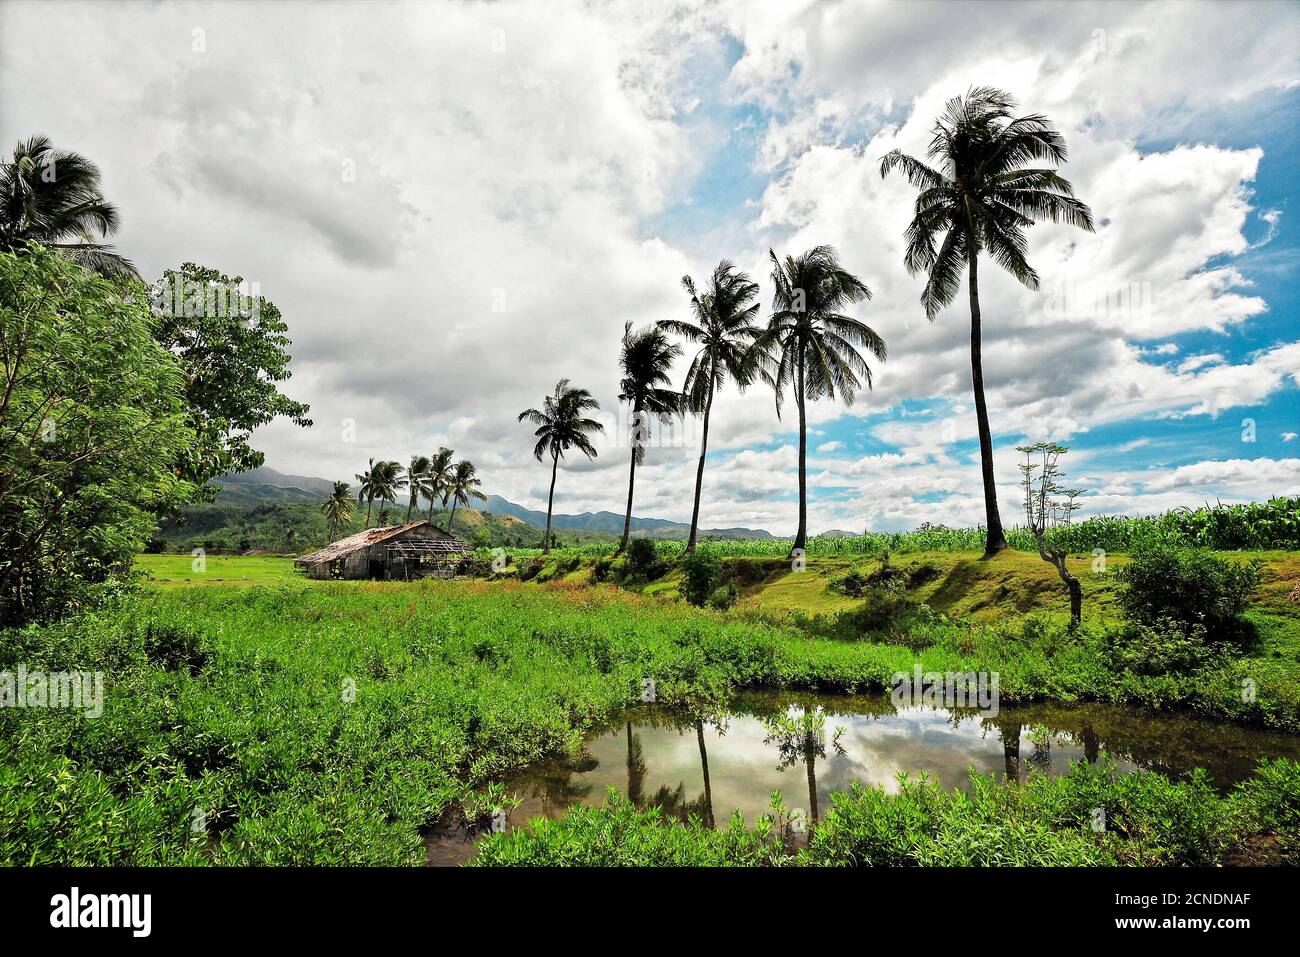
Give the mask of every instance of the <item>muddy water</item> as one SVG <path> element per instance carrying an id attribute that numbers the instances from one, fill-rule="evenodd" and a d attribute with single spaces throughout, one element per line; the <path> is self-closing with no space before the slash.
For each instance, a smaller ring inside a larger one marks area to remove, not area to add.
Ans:
<path id="1" fill-rule="evenodd" d="M 521 803 L 509 816 L 508 828 L 539 817 L 559 818 L 574 804 L 601 805 L 611 787 L 641 806 L 659 805 L 669 814 L 723 824 L 738 810 L 749 822 L 768 811 L 771 793 L 780 790 L 786 806 L 815 821 L 830 805 L 830 792 L 847 790 L 854 781 L 896 792 L 898 773 L 927 773 L 945 788 L 968 788 L 970 770 L 1023 780 L 1030 773 L 1066 774 L 1071 763 L 1108 757 L 1122 773 L 1143 767 L 1179 779 L 1197 768 L 1206 768 L 1214 785 L 1224 791 L 1251 774 L 1260 757 L 1300 757 L 1300 737 L 1218 724 L 1190 717 L 1156 716 L 1134 709 L 1099 704 L 1004 707 L 994 719 L 976 713 L 924 708 L 896 709 L 887 697 L 753 694 L 737 698 L 729 715 L 702 721 L 653 706 L 637 707 L 588 738 L 580 755 L 534 768 L 509 783 Z M 474 835 L 444 831 L 428 840 L 430 865 L 460 864 L 473 855 Z M 812 711 L 820 706 L 825 714 L 823 735 L 789 737 L 780 733 L 780 716 Z"/>

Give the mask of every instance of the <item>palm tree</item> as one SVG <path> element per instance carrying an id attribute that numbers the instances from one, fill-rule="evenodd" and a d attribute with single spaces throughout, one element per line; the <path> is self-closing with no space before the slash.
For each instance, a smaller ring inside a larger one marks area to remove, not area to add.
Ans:
<path id="1" fill-rule="evenodd" d="M 986 555 L 1007 547 L 997 503 L 990 431 L 984 390 L 981 350 L 981 317 L 978 293 L 978 258 L 982 250 L 1029 289 L 1038 288 L 1038 276 L 1025 259 L 1025 229 L 1042 217 L 1093 231 L 1090 208 L 1074 197 L 1071 185 L 1052 168 L 1024 168 L 1030 161 L 1044 161 L 1058 167 L 1067 156 L 1065 141 L 1044 116 L 1036 114 L 1011 119 L 1016 102 L 1005 92 L 981 86 L 949 101 L 942 117 L 937 120 L 927 155 L 937 168 L 894 149 L 881 160 L 882 177 L 898 168 L 920 192 L 906 234 L 905 264 L 910 273 L 928 273 L 921 301 L 930 320 L 956 297 L 963 267 L 967 267 L 971 326 L 971 364 L 986 512 Z"/>
<path id="2" fill-rule="evenodd" d="M 452 533 L 454 522 L 454 516 L 457 503 L 468 507 L 470 497 L 482 500 L 487 499 L 480 489 L 481 482 L 476 475 L 475 466 L 467 460 L 461 460 L 455 465 L 446 488 L 451 502 L 451 511 L 448 523 L 448 534 Z"/>
<path id="3" fill-rule="evenodd" d="M 342 526 L 351 520 L 354 506 L 351 500 L 351 494 L 349 482 L 335 481 L 333 486 L 331 494 L 321 506 L 321 510 L 327 520 L 329 531 L 329 541 L 334 540 Z"/>
<path id="4" fill-rule="evenodd" d="M 370 457 L 367 469 L 362 473 L 356 473 L 355 477 L 358 482 L 358 494 L 357 498 L 358 504 L 364 500 L 367 504 L 367 509 L 365 527 L 370 528 L 371 508 L 377 492 L 377 473 L 374 459 Z"/>
<path id="5" fill-rule="evenodd" d="M 95 232 L 102 240 L 117 231 L 118 209 L 100 194 L 100 171 L 96 165 L 76 152 L 56 150 L 46 136 L 37 135 L 15 145 L 11 161 L 0 161 L 0 250 L 10 251 L 29 241 L 37 242 L 65 257 L 104 276 L 118 278 L 139 278 L 133 265 L 102 242 L 95 242 Z"/>
<path id="6" fill-rule="evenodd" d="M 644 461 L 647 430 L 643 417 L 652 414 L 663 416 L 677 412 L 683 400 L 676 391 L 662 387 L 669 383 L 672 363 L 682 352 L 679 346 L 671 343 L 662 329 L 650 328 L 633 332 L 630 322 L 624 328 L 620 358 L 623 374 L 620 384 L 619 400 L 632 404 L 631 453 L 627 507 L 622 540 L 615 554 L 620 554 L 627 546 L 630 537 L 636 465 Z"/>
<path id="7" fill-rule="evenodd" d="M 786 387 L 793 387 L 799 419 L 799 521 L 791 554 L 806 547 L 807 527 L 806 444 L 806 402 L 824 397 L 834 400 L 837 396 L 851 407 L 861 384 L 872 387 L 872 370 L 857 349 L 864 348 L 882 362 L 886 357 L 885 342 L 871 327 L 840 312 L 847 306 L 872 296 L 865 283 L 842 268 L 832 246 L 818 246 L 797 257 L 787 256 L 783 263 L 769 250 L 773 265 L 774 301 L 770 322 L 757 346 L 779 352 L 772 381 L 779 415 Z"/>
<path id="8" fill-rule="evenodd" d="M 689 368 L 683 387 L 684 404 L 692 413 L 703 416 L 700 454 L 697 469 L 692 517 L 687 552 L 695 553 L 703 476 L 707 451 L 709 421 L 714 395 L 730 376 L 742 390 L 762 373 L 759 351 L 753 348 L 754 341 L 761 335 L 761 329 L 752 322 L 758 312 L 758 285 L 724 259 L 714 269 L 707 291 L 699 294 L 691 277 L 683 276 L 682 284 L 690 296 L 696 322 L 660 320 L 659 327 L 702 345 Z"/>
<path id="9" fill-rule="evenodd" d="M 433 519 L 435 502 L 441 501 L 444 508 L 446 507 L 447 489 L 452 474 L 454 451 L 442 446 L 435 455 L 431 457 L 429 466 L 427 487 L 423 493 L 429 504 L 429 522 Z"/>
<path id="10" fill-rule="evenodd" d="M 426 491 L 430 480 L 428 474 L 431 463 L 429 456 L 419 455 L 413 455 L 407 473 L 407 485 L 409 492 L 408 509 L 405 522 L 409 524 L 411 520 L 411 513 L 416 507 L 419 499 Z"/>
<path id="11" fill-rule="evenodd" d="M 371 498 L 379 500 L 383 503 L 396 504 L 398 492 L 406 486 L 406 480 L 402 477 L 403 469 L 397 461 L 382 461 L 372 465 L 370 472 L 372 489 Z M 390 511 L 386 508 L 382 508 L 383 523 L 387 523 Z"/>
<path id="12" fill-rule="evenodd" d="M 576 448 L 589 458 L 598 456 L 588 437 L 589 433 L 605 431 L 602 424 L 585 416 L 587 412 L 597 410 L 600 406 L 586 389 L 570 388 L 570 379 L 560 379 L 556 386 L 554 393 L 546 397 L 542 410 L 531 408 L 519 413 L 518 421 L 528 421 L 538 426 L 534 434 L 538 440 L 532 453 L 539 462 L 549 453 L 553 463 L 548 505 L 543 554 L 549 554 L 552 536 L 551 531 L 554 492 L 559 459 L 571 448 Z"/>

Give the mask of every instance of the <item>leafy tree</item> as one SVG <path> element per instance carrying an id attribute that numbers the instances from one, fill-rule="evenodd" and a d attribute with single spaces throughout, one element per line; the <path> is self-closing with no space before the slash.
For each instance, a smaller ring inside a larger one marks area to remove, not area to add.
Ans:
<path id="1" fill-rule="evenodd" d="M 129 571 L 133 557 L 150 537 L 158 510 L 177 508 L 193 494 L 193 487 L 171 467 L 196 438 L 187 424 L 182 368 L 152 337 L 153 318 L 142 296 L 124 296 L 120 289 L 57 252 L 30 244 L 0 258 L 0 626 L 52 618 L 86 604 L 102 584 Z"/>
<path id="2" fill-rule="evenodd" d="M 451 503 L 451 511 L 448 522 L 448 533 L 453 534 L 455 509 L 458 503 L 468 508 L 470 497 L 483 501 L 486 497 L 480 489 L 481 481 L 477 478 L 475 466 L 467 460 L 461 460 L 455 465 L 447 487 Z"/>
<path id="3" fill-rule="evenodd" d="M 1020 466 L 1027 526 L 1034 536 L 1040 557 L 1054 566 L 1068 591 L 1071 609 L 1071 630 L 1077 629 L 1080 623 L 1082 595 L 1080 581 L 1068 571 L 1066 562 L 1069 552 L 1067 542 L 1062 540 L 1061 532 L 1069 528 L 1073 514 L 1081 507 L 1075 500 L 1083 490 L 1063 488 L 1058 482 L 1066 476 L 1059 463 L 1060 456 L 1068 452 L 1068 447 L 1057 443 L 1041 442 L 1016 448 L 1027 457 Z"/>
<path id="4" fill-rule="evenodd" d="M 408 509 L 405 521 L 410 524 L 412 511 L 416 508 L 420 497 L 426 492 L 430 482 L 429 471 L 431 461 L 428 456 L 413 455 L 407 470 L 407 486 L 409 493 Z"/>
<path id="5" fill-rule="evenodd" d="M 570 380 L 562 379 L 557 382 L 554 393 L 546 397 L 542 409 L 529 408 L 518 415 L 518 422 L 528 421 L 538 426 L 534 434 L 538 440 L 534 448 L 534 456 L 540 463 L 548 453 L 552 459 L 552 474 L 548 498 L 547 521 L 543 542 L 543 554 L 549 554 L 553 539 L 551 529 L 554 492 L 559 461 L 569 449 L 576 448 L 590 459 L 598 455 L 587 435 L 605 430 L 602 424 L 586 416 L 588 412 L 599 409 L 599 405 L 586 389 L 570 388 Z"/>
<path id="6" fill-rule="evenodd" d="M 134 266 L 101 241 L 117 231 L 118 210 L 100 194 L 100 169 L 78 153 L 55 149 L 48 138 L 38 134 L 16 145 L 10 161 L 0 161 L 0 250 L 14 252 L 29 242 L 36 242 L 65 258 L 111 279 L 139 279 Z"/>
<path id="7" fill-rule="evenodd" d="M 690 276 L 683 276 L 682 284 L 690 296 L 696 322 L 660 320 L 659 327 L 701 345 L 688 371 L 683 387 L 684 404 L 693 414 L 702 415 L 702 433 L 687 553 L 695 553 L 703 476 L 707 451 L 709 422 L 714 396 L 730 377 L 742 391 L 763 373 L 759 350 L 752 348 L 763 330 L 752 323 L 758 312 L 758 285 L 726 259 L 722 260 L 714 270 L 707 289 L 701 294 Z"/>
<path id="8" fill-rule="evenodd" d="M 214 269 L 186 262 L 179 271 L 167 270 L 150 292 L 158 321 L 154 336 L 178 357 L 186 372 L 186 395 L 192 410 L 192 423 L 202 442 L 182 464 L 183 476 L 200 485 L 219 475 L 250 470 L 263 465 L 264 455 L 249 444 L 253 430 L 283 416 L 300 426 L 310 427 L 309 407 L 280 393 L 278 384 L 290 378 L 287 327 L 274 303 L 246 289 L 242 277 L 228 277 Z"/>
<path id="9" fill-rule="evenodd" d="M 329 529 L 328 540 L 333 541 L 338 537 L 342 526 L 350 522 L 354 508 L 351 498 L 351 486 L 347 482 L 337 481 L 333 485 L 331 495 L 322 505 L 320 510 L 325 515 Z"/>
<path id="10" fill-rule="evenodd" d="M 806 402 L 824 397 L 833 400 L 838 396 L 847 405 L 852 405 L 860 385 L 872 386 L 872 371 L 857 349 L 864 348 L 882 362 L 887 356 L 884 340 L 869 326 L 840 312 L 847 307 L 872 296 L 866 285 L 840 265 L 832 246 L 818 246 L 799 256 L 780 260 L 769 250 L 773 266 L 772 278 L 775 288 L 773 310 L 767 329 L 756 345 L 762 350 L 775 350 L 775 373 L 771 376 L 779 415 L 785 389 L 793 387 L 799 420 L 798 480 L 799 484 L 799 524 L 792 551 L 806 548 L 807 529 L 806 484 Z"/>
<path id="11" fill-rule="evenodd" d="M 430 458 L 427 487 L 422 493 L 429 503 L 428 521 L 432 522 L 435 504 L 440 500 L 445 510 L 449 483 L 453 468 L 454 451 L 446 447 L 441 447 L 437 453 Z"/>
<path id="12" fill-rule="evenodd" d="M 669 383 L 673 360 L 682 354 L 680 347 L 670 343 L 664 332 L 657 328 L 634 331 L 628 322 L 624 330 L 620 359 L 623 376 L 620 382 L 619 400 L 632 405 L 630 437 L 631 448 L 628 499 L 623 534 L 616 555 L 626 548 L 630 537 L 636 466 L 644 461 L 649 415 L 666 416 L 677 412 L 682 400 L 676 391 L 664 387 Z"/>
<path id="13" fill-rule="evenodd" d="M 928 273 L 921 301 L 930 320 L 956 297 L 963 268 L 967 268 L 971 324 L 971 366 L 986 511 L 986 554 L 993 554 L 1007 546 L 998 509 L 982 365 L 982 322 L 978 292 L 978 259 L 983 251 L 1024 285 L 1036 290 L 1039 278 L 1024 258 L 1028 245 L 1023 231 L 1043 217 L 1093 231 L 1090 209 L 1074 197 L 1071 185 L 1052 168 L 1025 168 L 1030 161 L 1046 161 L 1057 167 L 1066 160 L 1065 139 L 1038 113 L 1011 119 L 1016 102 L 1005 92 L 982 86 L 948 102 L 944 115 L 937 120 L 927 155 L 937 168 L 894 149 L 881 162 L 882 177 L 899 168 L 919 193 L 906 235 L 905 265 L 911 273 Z"/>

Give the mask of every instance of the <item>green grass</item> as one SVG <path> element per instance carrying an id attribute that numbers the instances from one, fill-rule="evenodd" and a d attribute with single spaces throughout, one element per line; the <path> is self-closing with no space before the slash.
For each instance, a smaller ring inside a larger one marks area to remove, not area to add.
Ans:
<path id="1" fill-rule="evenodd" d="M 292 558 L 271 556 L 234 556 L 206 555 L 201 566 L 196 566 L 196 558 L 190 555 L 142 554 L 136 558 L 135 568 L 146 575 L 148 581 L 162 587 L 172 587 L 180 585 L 246 585 L 259 584 L 270 585 L 288 582 L 304 577 L 294 569 Z"/>
<path id="2" fill-rule="evenodd" d="M 53 626 L 8 633 L 0 643 L 0 666 L 107 671 L 105 714 L 96 720 L 67 711 L 0 709 L 0 862 L 88 864 L 417 864 L 424 856 L 419 832 L 477 799 L 487 784 L 544 757 L 575 751 L 584 733 L 639 696 L 643 677 L 654 677 L 661 702 L 698 710 L 716 704 L 740 686 L 858 692 L 884 688 L 896 671 L 999 671 L 1002 701 L 1094 699 L 1197 712 L 1219 718 L 1300 731 L 1300 668 L 1295 653 L 1294 617 L 1275 611 L 1284 627 L 1267 631 L 1257 652 L 1194 674 L 1147 676 L 1112 671 L 1097 624 L 1069 636 L 1058 616 L 1030 615 L 985 624 L 931 615 L 907 630 L 849 641 L 758 612 L 715 613 L 607 586 L 594 588 L 561 580 L 548 585 L 500 582 L 330 583 L 159 588 L 113 611 Z M 1257 700 L 1242 701 L 1242 678 L 1257 682 Z"/>
<path id="3" fill-rule="evenodd" d="M 558 821 L 539 821 L 530 828 L 487 837 L 480 847 L 474 866 L 1132 866 L 1300 863 L 1300 764 L 1275 760 L 1227 796 L 1216 795 L 1201 774 L 1177 783 L 1147 771 L 1118 776 L 1110 766 L 1080 764 L 1066 777 L 1031 776 L 1022 786 L 1006 786 L 989 777 L 972 775 L 970 792 L 944 792 L 929 780 L 903 777 L 898 795 L 856 785 L 849 791 L 832 795 L 832 808 L 813 830 L 806 847 L 795 854 L 778 795 L 773 812 L 748 829 L 737 818 L 716 832 L 695 821 L 668 824 L 657 810 L 637 810 L 614 791 L 604 808 L 577 808 Z"/>

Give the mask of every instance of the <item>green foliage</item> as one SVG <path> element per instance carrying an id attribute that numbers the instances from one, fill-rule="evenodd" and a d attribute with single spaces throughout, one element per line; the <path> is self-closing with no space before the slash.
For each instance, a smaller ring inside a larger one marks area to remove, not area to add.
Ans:
<path id="1" fill-rule="evenodd" d="M 689 604 L 699 606 L 705 605 L 719 585 L 722 571 L 722 562 L 716 553 L 707 549 L 684 555 L 681 562 L 683 576 L 678 590 Z"/>
<path id="2" fill-rule="evenodd" d="M 191 411 L 191 425 L 200 439 L 179 462 L 183 476 L 199 485 L 222 474 L 249 470 L 263 464 L 264 455 L 249 444 L 253 430 L 283 416 L 300 426 L 309 427 L 308 406 L 284 396 L 277 384 L 290 378 L 287 327 L 274 303 L 243 287 L 243 277 L 228 277 L 217 270 L 187 262 L 178 271 L 167 270 L 149 293 L 157 323 L 153 331 L 158 343 L 177 356 L 185 371 L 185 395 Z"/>
<path id="3" fill-rule="evenodd" d="M 794 856 L 787 853 L 772 815 L 764 816 L 747 832 L 735 820 L 724 831 L 667 822 L 659 810 L 637 811 L 612 790 L 604 808 L 576 808 L 560 821 L 541 821 L 528 828 L 487 838 L 480 849 L 476 865 L 585 866 L 715 866 L 725 864 L 765 866 L 987 867 L 992 866 L 1205 866 L 1229 862 L 1258 835 L 1270 835 L 1279 845 L 1263 861 L 1282 862 L 1293 859 L 1300 820 L 1300 765 L 1293 761 L 1262 762 L 1259 773 L 1225 797 L 1215 793 L 1201 772 L 1182 782 L 1144 771 L 1120 775 L 1110 764 L 1077 764 L 1064 776 L 1033 775 L 1021 785 L 999 782 L 994 776 L 972 773 L 970 792 L 944 791 L 930 778 L 900 775 L 897 794 L 853 783 L 849 791 L 832 793 L 830 810 L 812 828 L 807 847 Z"/>
<path id="4" fill-rule="evenodd" d="M 152 338 L 153 319 L 139 287 L 128 297 L 121 289 L 40 246 L 28 246 L 15 253 L 0 253 L 0 349 L 8 357 L 0 374 L 0 590 L 0 624 L 52 617 L 86 604 L 96 587 L 127 568 L 152 531 L 155 510 L 179 506 L 194 490 L 169 467 L 190 449 L 195 436 L 185 423 L 182 369 Z"/>
<path id="5" fill-rule="evenodd" d="M 709 607 L 718 611 L 725 611 L 730 609 L 735 603 L 738 597 L 738 593 L 733 583 L 727 582 L 714 589 L 709 595 L 708 602 Z"/>
<path id="6" fill-rule="evenodd" d="M 669 570 L 669 563 L 660 554 L 657 544 L 654 540 L 643 538 L 632 538 L 629 543 L 627 551 L 627 573 L 635 581 L 651 581 L 661 577 Z"/>
<path id="7" fill-rule="evenodd" d="M 1120 674 L 1109 670 L 1098 633 L 1034 618 L 981 627 L 935 621 L 916 629 L 925 649 L 812 637 L 790 627 L 653 602 L 618 590 L 433 581 L 412 584 L 304 583 L 237 589 L 218 585 L 144 594 L 136 602 L 57 624 L 5 631 L 0 637 L 0 668 L 105 670 L 104 714 L 96 719 L 57 709 L 0 709 L 0 863 L 418 864 L 425 858 L 418 832 L 486 786 L 535 761 L 576 752 L 583 734 L 640 696 L 642 678 L 654 677 L 660 701 L 670 706 L 717 698 L 738 687 L 812 689 L 857 693 L 884 689 L 896 671 L 999 671 L 1003 703 L 1043 697 L 1127 701 L 1294 729 L 1300 727 L 1295 675 L 1285 665 L 1237 660 L 1190 678 Z M 1120 861 L 1204 860 L 1219 853 L 1218 818 L 1193 791 L 1134 790 L 1104 790 L 1112 831 L 1142 835 L 1137 854 L 1103 843 Z M 996 830 L 993 813 L 957 814 L 945 840 L 983 841 L 967 860 L 1081 860 L 1079 847 L 1043 835 L 1082 820 L 1097 799 L 1082 789 L 1072 803 L 1052 797 L 1055 817 L 1011 809 L 1006 832 Z M 660 848 L 684 860 L 695 838 L 678 834 L 632 835 L 641 825 L 625 822 L 601 845 L 612 862 L 624 847 Z M 1295 772 L 1276 771 L 1251 804 L 1250 833 L 1271 833 L 1289 825 L 1263 816 L 1295 786 Z M 748 844 L 710 852 L 714 859 L 756 859 L 761 850 Z M 1239 690 L 1244 668 L 1258 681 L 1258 701 L 1244 705 Z M 581 860 L 561 821 L 552 844 Z M 207 829 L 191 833 L 194 810 L 202 810 Z M 612 826 L 593 811 L 592 834 Z M 985 826 L 1012 850 L 999 851 Z M 990 794 L 983 808 L 1012 798 Z"/>
<path id="8" fill-rule="evenodd" d="M 1150 628 L 1176 628 L 1189 637 L 1197 636 L 1214 643 L 1225 642 L 1246 643 L 1252 636 L 1250 623 L 1242 617 L 1260 581 L 1260 562 L 1243 563 L 1220 558 L 1203 549 L 1142 548 L 1133 555 L 1130 563 L 1118 569 L 1115 575 L 1121 584 L 1119 599 L 1130 619 Z"/>

